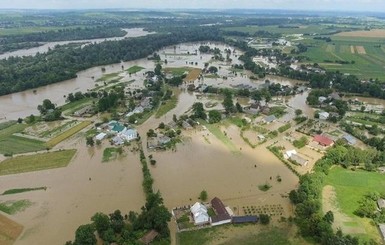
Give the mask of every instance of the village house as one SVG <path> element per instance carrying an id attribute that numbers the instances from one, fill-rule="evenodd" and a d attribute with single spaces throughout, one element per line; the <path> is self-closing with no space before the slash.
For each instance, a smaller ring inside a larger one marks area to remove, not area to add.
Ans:
<path id="1" fill-rule="evenodd" d="M 330 114 L 327 112 L 323 111 L 319 113 L 319 119 L 322 120 L 327 120 L 328 119 Z"/>
<path id="2" fill-rule="evenodd" d="M 114 134 L 122 132 L 125 128 L 125 126 L 116 121 L 113 120 L 109 122 L 107 126 L 107 129 L 109 132 L 116 133 Z"/>
<path id="3" fill-rule="evenodd" d="M 99 134 L 95 136 L 95 139 L 100 141 L 104 139 L 107 135 L 108 134 L 102 132 L 100 133 Z"/>
<path id="4" fill-rule="evenodd" d="M 332 140 L 325 136 L 321 135 L 315 135 L 313 139 L 313 141 L 317 143 L 322 146 L 327 147 L 332 146 L 334 144 L 333 140 Z"/>
<path id="5" fill-rule="evenodd" d="M 326 97 L 322 96 L 321 95 L 318 99 L 319 104 L 320 103 L 324 103 L 327 99 Z"/>
<path id="6" fill-rule="evenodd" d="M 124 130 L 119 133 L 118 132 L 118 137 L 122 138 L 124 140 L 122 141 L 126 141 L 128 142 L 132 140 L 137 139 L 138 135 L 138 134 L 137 130 L 133 129 L 129 129 L 125 128 Z"/>
<path id="7" fill-rule="evenodd" d="M 276 115 L 271 115 L 266 117 L 262 120 L 267 124 L 269 124 L 274 122 L 278 119 L 274 116 Z"/>
<path id="8" fill-rule="evenodd" d="M 214 226 L 226 224 L 231 223 L 231 217 L 228 211 L 221 200 L 218 198 L 216 197 L 211 200 L 211 205 L 214 210 L 216 214 L 216 216 L 213 216 L 211 219 L 211 225 Z"/>
<path id="9" fill-rule="evenodd" d="M 194 220 L 194 224 L 198 226 L 201 225 L 207 224 L 210 222 L 210 218 L 208 214 L 207 208 L 202 204 L 198 202 L 196 202 L 190 209 L 191 212 Z"/>
<path id="10" fill-rule="evenodd" d="M 135 107 L 134 110 L 126 114 L 126 117 L 129 117 L 135 114 L 143 113 L 144 112 L 144 108 L 141 106 L 137 106 L 139 107 Z"/>
<path id="11" fill-rule="evenodd" d="M 296 151 L 297 150 L 289 150 L 291 151 L 286 151 L 284 155 L 285 158 L 290 160 L 291 161 L 297 164 L 302 166 L 306 166 L 307 165 L 309 161 L 300 156 Z"/>

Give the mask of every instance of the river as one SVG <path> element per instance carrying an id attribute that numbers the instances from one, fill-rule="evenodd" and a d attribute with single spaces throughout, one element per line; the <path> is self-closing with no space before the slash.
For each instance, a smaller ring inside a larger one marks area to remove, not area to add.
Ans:
<path id="1" fill-rule="evenodd" d="M 12 56 L 16 57 L 17 56 L 32 56 L 37 54 L 38 53 L 44 53 L 48 51 L 49 49 L 53 49 L 56 45 L 64 45 L 72 43 L 100 43 L 106 41 L 122 40 L 123 39 L 133 37 L 138 37 L 147 35 L 152 33 L 143 30 L 142 28 L 133 28 L 129 29 L 122 29 L 128 33 L 125 36 L 121 37 L 103 38 L 97 39 L 75 40 L 70 41 L 48 42 L 45 43 L 41 46 L 28 49 L 23 49 L 15 51 L 5 53 L 0 55 L 0 59 L 8 58 Z"/>

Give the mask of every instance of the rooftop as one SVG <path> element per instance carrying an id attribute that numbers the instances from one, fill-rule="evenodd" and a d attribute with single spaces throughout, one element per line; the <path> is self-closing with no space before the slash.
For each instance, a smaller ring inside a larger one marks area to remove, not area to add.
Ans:
<path id="1" fill-rule="evenodd" d="M 333 140 L 332 140 L 325 136 L 321 135 L 315 135 L 313 139 L 313 141 L 318 142 L 320 145 L 329 146 L 333 144 Z"/>

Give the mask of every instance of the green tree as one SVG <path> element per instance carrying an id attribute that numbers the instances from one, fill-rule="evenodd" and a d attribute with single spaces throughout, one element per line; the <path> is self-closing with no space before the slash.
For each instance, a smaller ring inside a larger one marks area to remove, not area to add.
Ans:
<path id="1" fill-rule="evenodd" d="M 229 114 L 235 111 L 234 103 L 233 102 L 232 93 L 228 90 L 227 89 L 224 93 L 224 99 L 223 103 L 222 103 L 224 107 L 227 114 Z"/>
<path id="2" fill-rule="evenodd" d="M 270 220 L 270 216 L 266 214 L 260 214 L 259 216 L 261 224 L 267 225 L 268 223 L 269 225 Z"/>
<path id="3" fill-rule="evenodd" d="M 201 191 L 201 192 L 199 196 L 199 199 L 202 201 L 206 201 L 208 197 L 208 194 L 206 190 L 205 190 Z"/>
<path id="4" fill-rule="evenodd" d="M 209 116 L 209 123 L 211 124 L 216 123 L 221 121 L 221 113 L 217 110 L 211 110 L 211 112 L 210 110 L 208 114 Z"/>
<path id="5" fill-rule="evenodd" d="M 295 112 L 295 114 L 297 117 L 303 114 L 303 111 L 300 109 L 296 109 Z"/>
<path id="6" fill-rule="evenodd" d="M 92 146 L 90 147 L 94 146 L 94 142 L 95 144 L 93 137 L 87 137 L 86 140 L 86 145 L 88 146 Z"/>
<path id="7" fill-rule="evenodd" d="M 156 75 L 160 76 L 162 73 L 161 74 L 162 66 L 158 63 L 155 68 L 154 71 L 155 75 Z"/>
<path id="8" fill-rule="evenodd" d="M 237 102 L 236 105 L 236 110 L 241 113 L 243 112 L 243 109 L 241 105 Z"/>
<path id="9" fill-rule="evenodd" d="M 205 120 L 206 120 L 207 116 L 204 109 L 203 104 L 204 103 L 199 102 L 195 102 L 197 103 L 194 103 L 192 107 L 193 111 L 193 116 L 198 119 L 199 118 Z"/>
<path id="10" fill-rule="evenodd" d="M 99 212 L 94 215 L 91 219 L 94 223 L 96 230 L 97 231 L 99 235 L 101 235 L 110 228 L 110 220 L 108 216 L 108 215 Z"/>
<path id="11" fill-rule="evenodd" d="M 85 224 L 87 225 L 83 225 L 79 226 L 77 230 L 76 229 L 74 245 L 95 245 L 97 241 L 96 238 L 95 233 L 94 235 L 95 230 L 94 226 L 90 224 Z"/>

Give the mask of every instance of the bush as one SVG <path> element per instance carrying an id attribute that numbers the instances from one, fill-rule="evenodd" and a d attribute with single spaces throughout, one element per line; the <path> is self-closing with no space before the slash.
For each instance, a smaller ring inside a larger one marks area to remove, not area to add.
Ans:
<path id="1" fill-rule="evenodd" d="M 260 214 L 260 216 L 259 216 L 261 224 L 267 225 L 268 223 L 269 225 L 270 220 L 270 216 L 269 216 L 266 214 Z"/>
<path id="2" fill-rule="evenodd" d="M 206 201 L 208 197 L 208 195 L 207 191 L 203 190 L 200 194 L 199 199 L 202 201 Z"/>

